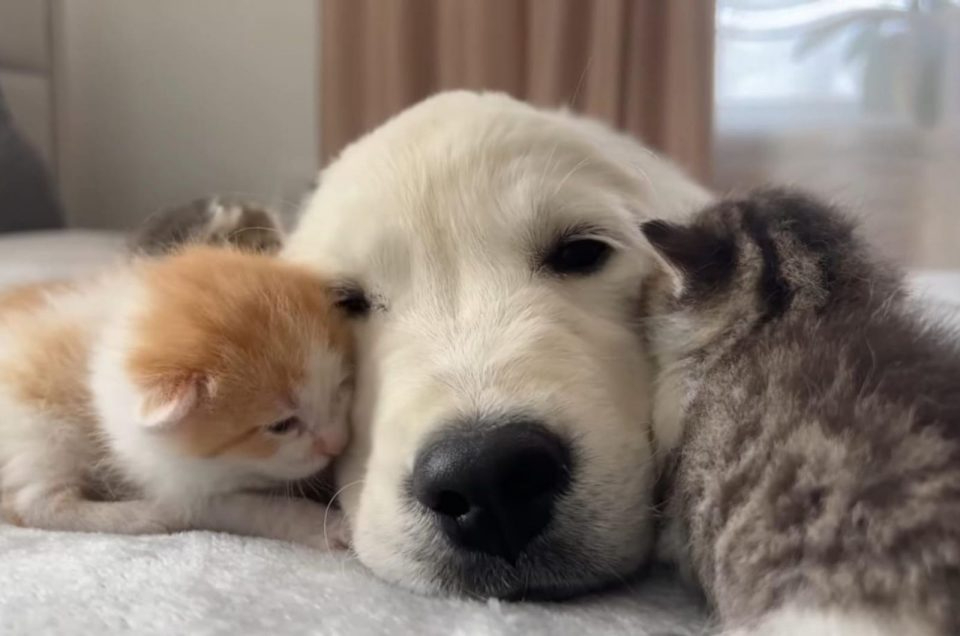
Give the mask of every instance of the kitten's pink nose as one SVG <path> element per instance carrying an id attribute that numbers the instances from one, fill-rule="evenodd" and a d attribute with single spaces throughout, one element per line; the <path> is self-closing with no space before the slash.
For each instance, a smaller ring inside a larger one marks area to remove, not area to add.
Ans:
<path id="1" fill-rule="evenodd" d="M 344 449 L 346 445 L 346 436 L 335 433 L 323 433 L 315 438 L 313 445 L 314 452 L 318 455 L 329 456 L 335 456 L 340 454 Z"/>

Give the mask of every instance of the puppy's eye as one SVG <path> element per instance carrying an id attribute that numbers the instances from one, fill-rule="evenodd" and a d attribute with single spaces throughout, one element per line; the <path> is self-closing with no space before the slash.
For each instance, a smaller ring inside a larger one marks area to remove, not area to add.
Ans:
<path id="1" fill-rule="evenodd" d="M 276 422 L 268 426 L 266 429 L 269 433 L 276 435 L 283 435 L 295 432 L 301 428 L 301 422 L 297 417 L 293 416 Z"/>
<path id="2" fill-rule="evenodd" d="M 336 299 L 335 304 L 349 316 L 354 317 L 360 317 L 368 314 L 371 308 L 371 303 L 364 290 L 354 285 L 345 285 L 335 289 L 335 295 Z"/>
<path id="3" fill-rule="evenodd" d="M 612 249 L 608 244 L 600 240 L 585 238 L 570 238 L 559 243 L 547 256 L 544 262 L 547 267 L 556 273 L 584 275 L 593 273 L 601 269 L 610 256 Z"/>

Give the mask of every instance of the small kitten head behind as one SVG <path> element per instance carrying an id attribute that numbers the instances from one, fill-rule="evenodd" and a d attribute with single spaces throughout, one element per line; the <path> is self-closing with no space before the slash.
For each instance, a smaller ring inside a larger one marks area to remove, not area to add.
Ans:
<path id="1" fill-rule="evenodd" d="M 277 215 L 266 207 L 255 203 L 230 200 L 218 197 L 195 200 L 185 205 L 164 210 L 148 219 L 131 240 L 130 249 L 137 254 L 157 256 L 178 251 L 184 246 L 197 245 L 233 246 L 239 249 L 272 254 L 277 253 L 282 248 L 284 232 Z"/>
<path id="2" fill-rule="evenodd" d="M 241 474 L 250 474 L 266 480 L 301 479 L 323 468 L 346 445 L 352 357 L 348 328 L 325 281 L 304 270 L 265 255 L 195 246 L 171 257 L 141 262 L 139 271 L 145 302 L 128 316 L 124 370 L 136 396 L 134 402 L 139 429 L 151 437 L 162 438 L 190 458 L 217 460 Z"/>
<path id="3" fill-rule="evenodd" d="M 745 198 L 723 201 L 699 212 L 685 225 L 659 220 L 643 223 L 642 230 L 663 265 L 666 280 L 661 281 L 660 307 L 656 313 L 684 310 L 712 316 L 716 325 L 736 323 L 745 326 L 764 324 L 791 312 L 820 311 L 828 304 L 839 300 L 857 302 L 869 293 L 872 285 L 892 283 L 894 278 L 876 274 L 885 270 L 871 263 L 868 252 L 854 232 L 854 224 L 834 209 L 807 196 L 786 190 L 761 190 Z"/>

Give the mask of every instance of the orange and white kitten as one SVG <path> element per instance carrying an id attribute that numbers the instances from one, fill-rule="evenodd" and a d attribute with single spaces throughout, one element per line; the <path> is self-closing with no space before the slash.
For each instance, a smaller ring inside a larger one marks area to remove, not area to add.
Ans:
<path id="1" fill-rule="evenodd" d="M 50 529 L 138 534 L 191 529 L 208 529 L 297 541 L 322 548 L 343 541 L 339 514 L 311 501 L 256 494 L 252 491 L 311 476 L 324 467 L 346 444 L 350 387 L 351 339 L 326 282 L 301 268 L 267 256 L 207 247 L 194 247 L 165 258 L 141 261 L 92 281 L 20 288 L 0 295 L 0 495 L 6 520 L 25 526 Z"/>

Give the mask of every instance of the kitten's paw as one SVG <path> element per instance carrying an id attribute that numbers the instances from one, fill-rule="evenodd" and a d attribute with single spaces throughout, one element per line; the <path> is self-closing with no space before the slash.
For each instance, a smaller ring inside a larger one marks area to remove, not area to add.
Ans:
<path id="1" fill-rule="evenodd" d="M 142 515 L 131 518 L 129 522 L 130 526 L 127 531 L 132 534 L 172 534 L 192 529 L 187 515 L 179 510 L 163 506 L 147 508 Z"/>
<path id="2" fill-rule="evenodd" d="M 343 514 L 338 510 L 328 508 L 324 513 L 323 523 L 316 533 L 309 537 L 304 543 L 312 547 L 324 550 L 343 550 L 350 547 L 350 531 L 349 526 Z"/>

